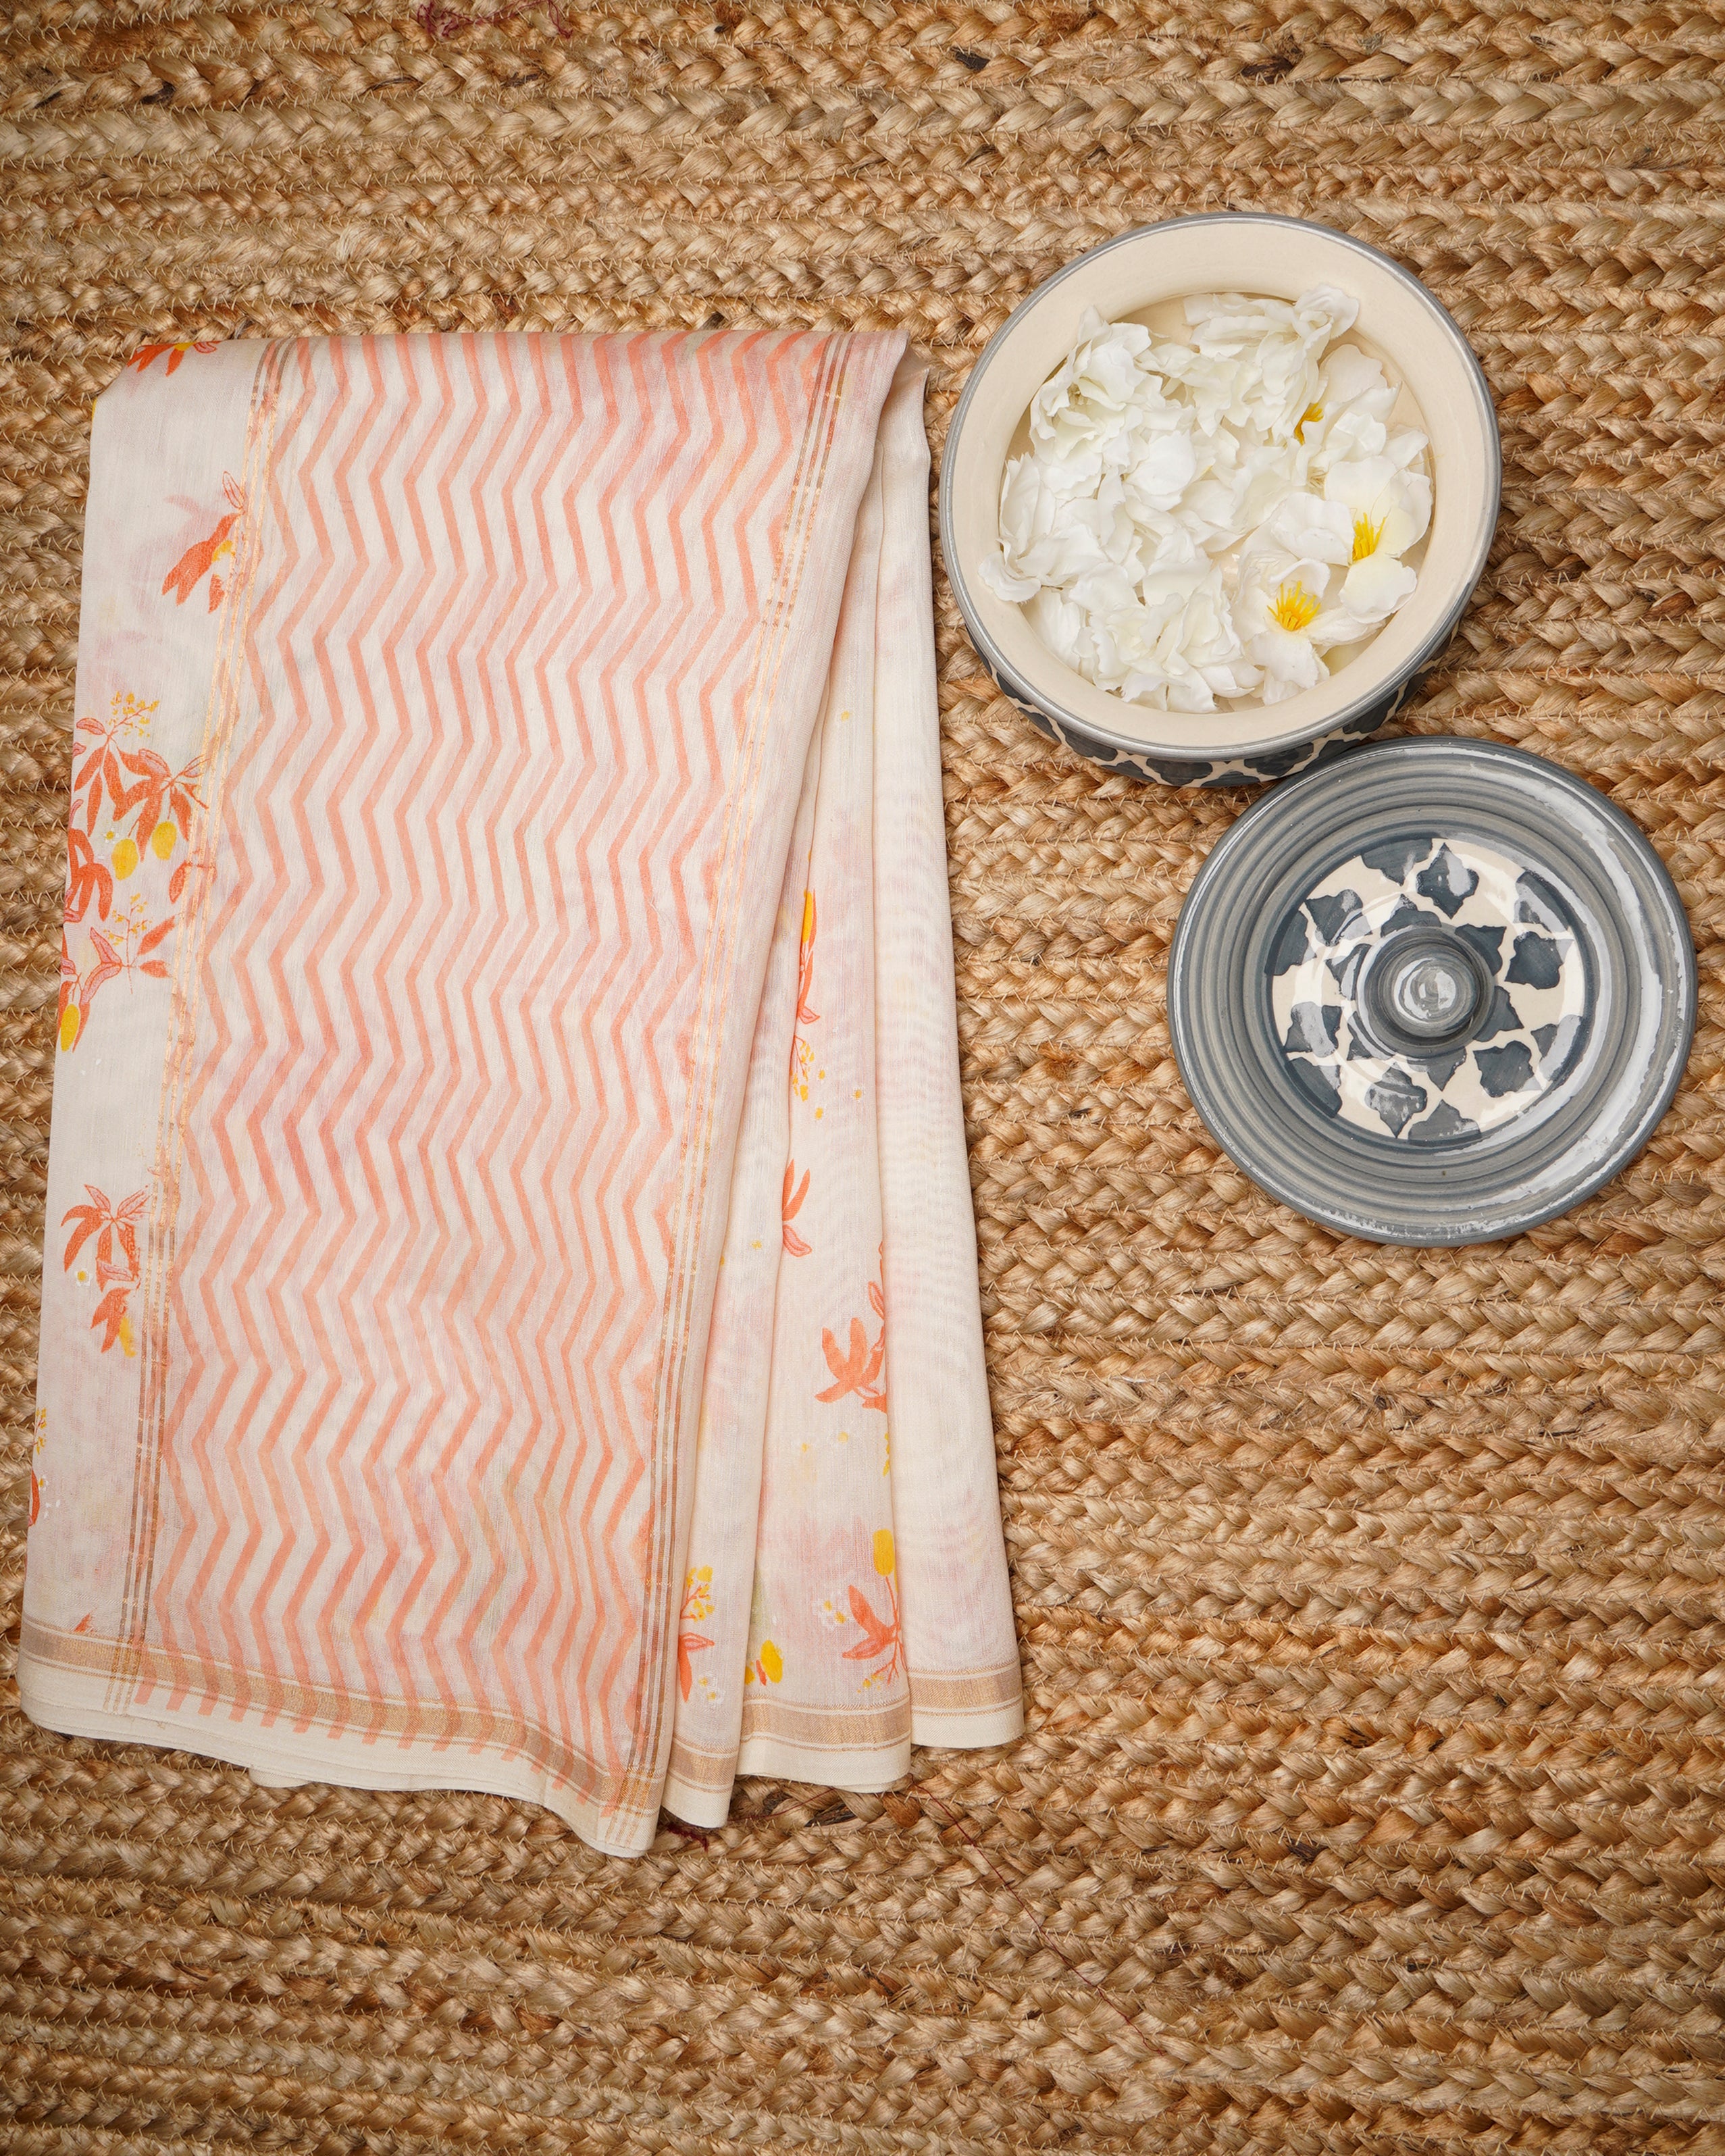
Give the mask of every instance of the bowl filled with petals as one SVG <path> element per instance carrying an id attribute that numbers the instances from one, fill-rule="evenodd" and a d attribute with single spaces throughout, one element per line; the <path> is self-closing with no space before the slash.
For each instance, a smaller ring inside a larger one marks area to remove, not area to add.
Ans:
<path id="1" fill-rule="evenodd" d="M 1230 212 L 1183 218 L 1126 233 L 1075 259 L 1021 302 L 978 358 L 954 413 L 942 465 L 939 526 L 947 573 L 974 646 L 1005 695 L 1045 732 L 1095 762 L 1166 784 L 1240 784 L 1301 771 L 1384 725 L 1447 644 L 1483 571 L 1500 501 L 1501 451 L 1494 408 L 1479 364 L 1454 320 L 1415 276 L 1365 243 L 1303 219 Z"/>

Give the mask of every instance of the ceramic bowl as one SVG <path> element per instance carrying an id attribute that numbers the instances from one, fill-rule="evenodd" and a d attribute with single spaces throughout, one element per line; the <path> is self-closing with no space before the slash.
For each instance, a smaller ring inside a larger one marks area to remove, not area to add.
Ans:
<path id="1" fill-rule="evenodd" d="M 1194 1104 L 1224 1151 L 1260 1186 L 1310 1218 L 1350 1235 L 1416 1246 L 1478 1243 L 1520 1233 L 1568 1209 L 1619 1172 L 1644 1145 L 1669 1105 L 1686 1060 L 1695 1021 L 1697 972 L 1691 933 L 1671 880 L 1639 829 L 1596 791 L 1559 767 L 1494 742 L 1425 737 L 1377 744 L 1276 788 L 1233 824 L 1211 851 L 1182 909 L 1168 972 L 1168 1019 L 1177 1064 Z"/>
<path id="2" fill-rule="evenodd" d="M 1006 696 L 1044 732 L 1095 762 L 1171 784 L 1236 784 L 1283 777 L 1374 731 L 1393 715 L 1449 639 L 1484 567 L 1499 503 L 1501 454 L 1495 412 L 1479 365 L 1452 318 L 1415 277 L 1372 247 L 1316 223 L 1266 214 L 1226 213 L 1192 216 L 1128 232 L 1078 258 L 1035 290 L 1012 314 L 978 359 L 952 418 L 942 466 L 939 528 L 948 577 L 975 648 Z M 1416 593 L 1370 642 L 1321 685 L 1281 703 L 1206 714 L 1163 713 L 1089 683 L 1045 648 L 1019 607 L 999 599 L 980 582 L 976 567 L 996 542 L 1003 469 L 1022 449 L 1030 399 L 1076 342 L 1086 308 L 1180 335 L 1184 296 L 1224 290 L 1293 300 L 1320 282 L 1338 287 L 1358 300 L 1359 319 L 1343 340 L 1378 357 L 1402 392 L 1396 423 L 1420 426 L 1430 439 L 1435 508 Z"/>

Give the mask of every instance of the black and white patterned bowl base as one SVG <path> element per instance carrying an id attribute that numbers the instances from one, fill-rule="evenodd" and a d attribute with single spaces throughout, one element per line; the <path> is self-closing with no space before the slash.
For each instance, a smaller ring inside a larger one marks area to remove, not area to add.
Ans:
<path id="1" fill-rule="evenodd" d="M 1318 1222 L 1372 1240 L 1420 1245 L 1480 1242 L 1518 1232 L 1566 1209 L 1617 1173 L 1646 1142 L 1681 1076 L 1693 1028 L 1697 978 L 1688 927 L 1671 880 L 1639 830 L 1590 788 L 1553 765 L 1495 744 L 1439 739 L 1384 743 L 1282 787 L 1237 822 L 1213 851 L 1183 909 L 1169 973 L 1169 1009 L 1177 1060 L 1194 1103 L 1223 1149 L 1261 1186 Z"/>
<path id="2" fill-rule="evenodd" d="M 1107 737 L 1084 726 L 1075 716 L 1030 701 L 1009 670 L 989 661 L 985 649 L 981 655 L 1003 694 L 1045 736 L 1091 762 L 1141 779 L 1176 787 L 1236 787 L 1279 780 L 1316 767 L 1373 735 L 1393 717 L 1420 685 L 1420 677 L 1413 677 L 1327 732 L 1291 746 L 1195 760 Z"/>

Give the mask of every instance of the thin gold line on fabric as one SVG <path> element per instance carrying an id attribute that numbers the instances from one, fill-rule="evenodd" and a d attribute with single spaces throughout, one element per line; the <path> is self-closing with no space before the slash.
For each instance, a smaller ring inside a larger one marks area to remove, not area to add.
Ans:
<path id="1" fill-rule="evenodd" d="M 682 1148 L 684 1159 L 655 1389 L 655 1413 L 649 1451 L 649 1517 L 654 1532 L 634 1687 L 647 1712 L 635 1757 L 651 1779 L 665 1709 L 664 1674 L 672 1612 L 675 1568 L 665 1544 L 675 1531 L 680 1473 L 677 1440 L 682 1412 L 703 1208 L 712 1150 L 712 1116 L 718 1070 L 711 1043 L 721 1022 L 740 932 L 735 891 L 748 860 L 758 803 L 766 739 L 836 427 L 836 415 L 852 339 L 834 336 L 822 351 L 810 417 L 798 454 L 783 557 L 764 613 L 757 663 L 746 696 L 751 715 L 744 734 L 744 762 L 726 824 L 713 914 L 717 930 L 704 960 L 702 997 L 691 1045 L 691 1066 L 701 1075 L 701 1097 L 691 1106 Z"/>
<path id="2" fill-rule="evenodd" d="M 902 1695 L 876 1710 L 845 1710 L 805 1707 L 751 1696 L 744 1704 L 741 1738 L 745 1744 L 752 1737 L 776 1737 L 818 1748 L 836 1750 L 879 1748 L 901 1742 L 911 1735 L 912 1717 L 909 1698 Z"/>
<path id="3" fill-rule="evenodd" d="M 231 1720 L 263 1730 L 284 1718 L 315 1739 L 321 1735 L 352 1753 L 367 1749 L 378 1734 L 393 1737 L 393 1758 L 414 1745 L 434 1758 L 460 1745 L 529 1760 L 599 1810 L 643 1810 L 649 1798 L 656 1806 L 656 1778 L 634 1769 L 611 1775 L 542 1724 L 480 1708 L 444 1710 L 446 1725 L 433 1740 L 424 1732 L 424 1707 L 411 1700 L 380 1701 L 333 1685 L 307 1686 L 140 1643 L 131 1647 L 148 1684 L 182 1693 L 198 1705 L 162 1718 L 193 1736 L 197 1722 L 222 1708 Z M 34 1620 L 23 1620 L 22 1649 L 39 1668 L 58 1668 L 73 1675 L 106 1671 L 115 1650 L 126 1643 L 70 1633 Z M 360 1709 L 368 1717 L 366 1728 L 354 1726 Z"/>
<path id="4" fill-rule="evenodd" d="M 249 625 L 261 550 L 262 509 L 257 506 L 247 519 L 213 667 L 202 751 L 207 810 L 198 842 L 200 862 L 176 937 L 172 993 L 158 1112 L 151 1218 L 146 1243 L 146 1278 L 142 1298 L 139 1407 L 135 1435 L 131 1504 L 118 1644 L 110 1672 L 109 1704 L 117 1711 L 135 1692 L 137 1672 L 133 1656 L 146 1634 L 159 1512 L 161 1451 L 166 1412 L 169 1286 L 175 1255 L 186 1108 L 185 1088 L 195 1040 L 198 977 L 213 884 L 213 850 L 220 823 L 223 782 L 239 709 L 239 676 L 234 660 Z M 242 496 L 248 505 L 261 505 L 261 477 L 270 454 L 278 413 L 281 346 L 264 346 L 254 378 L 248 413 Z"/>
<path id="5" fill-rule="evenodd" d="M 944 1713 L 988 1710 L 1022 1697 L 1024 1675 L 1016 1659 L 981 1671 L 962 1673 L 924 1673 L 911 1677 L 911 1697 L 912 1707 Z"/>
<path id="6" fill-rule="evenodd" d="M 147 1478 L 139 1492 L 137 1569 L 123 1636 L 130 1647 L 146 1638 L 160 1519 L 160 1478 L 167 1409 L 168 1336 L 191 1073 L 199 1005 L 198 993 L 214 895 L 214 851 L 242 692 L 239 654 L 247 643 L 255 598 L 257 568 L 262 556 L 262 514 L 254 511 L 244 531 L 245 552 L 237 562 L 231 611 L 218 650 L 205 740 L 206 824 L 200 848 L 203 867 L 192 891 L 183 936 L 177 936 L 175 988 L 158 1125 L 157 1203 L 160 1250 L 143 1317 L 149 1392 L 141 1398 L 141 1439 L 146 1453 Z M 259 502 L 279 416 L 282 347 L 266 346 L 254 382 L 244 470 L 247 502 Z M 136 1672 L 116 1668 L 120 1696 L 136 1697 Z"/>
<path id="7" fill-rule="evenodd" d="M 716 1060 L 708 1042 L 725 1006 L 740 929 L 735 890 L 748 860 L 758 806 L 768 719 L 775 704 L 823 485 L 836 433 L 836 415 L 852 340 L 832 339 L 822 350 L 811 411 L 793 477 L 784 554 L 763 619 L 761 654 L 751 692 L 755 718 L 745 733 L 743 762 L 721 860 L 711 998 L 705 999 L 691 1064 L 706 1077 L 706 1096 L 691 1115 L 685 1149 L 695 1157 L 692 1184 L 686 1173 L 681 1195 L 687 1208 L 673 1247 L 680 1253 L 666 1297 L 665 1337 L 661 1348 L 661 1374 L 670 1357 L 671 1397 L 655 1419 L 653 1460 L 655 1475 L 664 1435 L 669 1430 L 670 1487 L 667 1503 L 660 1506 L 655 1483 L 653 1502 L 656 1543 L 675 1531 L 680 1476 L 675 1438 L 682 1413 L 698 1250 L 689 1246 L 699 1236 L 712 1150 L 712 1098 L 716 1088 Z M 656 1755 L 665 1707 L 664 1686 L 643 1682 L 665 1657 L 668 1642 L 644 1635 L 641 1689 L 650 1700 L 647 1758 Z M 676 1570 L 655 1548 L 653 1573 L 665 1580 L 664 1591 L 650 1605 L 649 1623 L 667 1634 Z"/>

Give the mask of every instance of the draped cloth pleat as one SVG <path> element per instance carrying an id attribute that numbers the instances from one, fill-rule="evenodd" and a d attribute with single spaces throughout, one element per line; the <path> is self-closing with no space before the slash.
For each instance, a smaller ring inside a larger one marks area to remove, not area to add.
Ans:
<path id="1" fill-rule="evenodd" d="M 97 405 L 88 521 L 21 1693 L 34 1720 L 69 1733 L 175 1745 L 246 1765 L 265 1781 L 485 1789 L 543 1802 L 607 1852 L 645 1848 L 663 1804 L 696 1825 L 721 1822 L 739 1770 L 878 1789 L 908 1771 L 911 1744 L 993 1745 L 1017 1733 L 1021 1712 L 986 1390 L 961 1101 L 937 745 L 921 373 L 896 335 L 403 336 L 146 347 Z"/>

